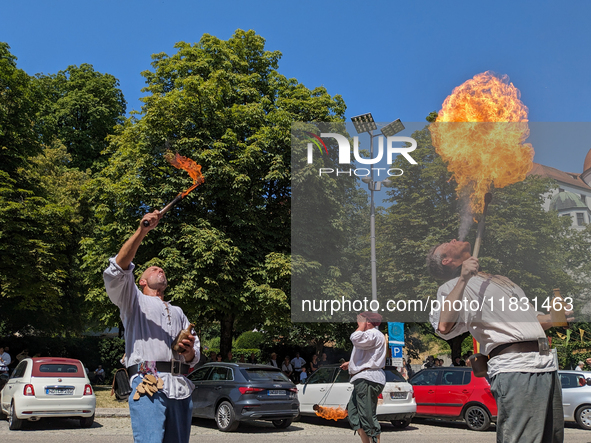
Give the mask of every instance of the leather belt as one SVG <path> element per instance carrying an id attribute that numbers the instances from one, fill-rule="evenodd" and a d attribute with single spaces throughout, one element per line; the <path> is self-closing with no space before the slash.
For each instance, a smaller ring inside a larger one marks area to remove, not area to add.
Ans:
<path id="1" fill-rule="evenodd" d="M 359 374 L 360 373 L 365 371 L 368 370 L 373 369 L 369 367 L 366 368 L 362 369 L 359 371 L 353 374 L 350 374 L 350 378 Z"/>
<path id="2" fill-rule="evenodd" d="M 503 344 L 496 347 L 489 353 L 489 358 L 497 357 L 496 356 L 508 353 L 518 353 L 539 352 L 539 345 L 538 341 L 528 341 L 524 342 L 519 342 Z"/>
<path id="3" fill-rule="evenodd" d="M 190 367 L 188 364 L 182 363 L 178 360 L 174 360 L 172 361 L 159 361 L 155 362 L 156 369 L 158 372 L 169 373 L 176 375 L 185 375 L 189 373 Z M 128 376 L 131 377 L 138 373 L 141 365 L 141 363 L 127 367 Z"/>

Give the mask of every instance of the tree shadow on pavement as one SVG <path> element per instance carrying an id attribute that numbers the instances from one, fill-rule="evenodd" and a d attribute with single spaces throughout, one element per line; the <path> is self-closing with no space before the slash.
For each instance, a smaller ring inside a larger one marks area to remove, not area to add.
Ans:
<path id="1" fill-rule="evenodd" d="M 230 435 L 243 433 L 250 434 L 254 434 L 258 433 L 262 434 L 273 433 L 286 433 L 299 431 L 304 429 L 301 427 L 297 426 L 297 422 L 292 424 L 287 428 L 283 429 L 276 428 L 270 421 L 242 421 L 236 431 L 225 434 L 226 435 Z M 192 424 L 201 427 L 209 429 L 218 429 L 214 419 L 194 418 L 192 420 Z"/>

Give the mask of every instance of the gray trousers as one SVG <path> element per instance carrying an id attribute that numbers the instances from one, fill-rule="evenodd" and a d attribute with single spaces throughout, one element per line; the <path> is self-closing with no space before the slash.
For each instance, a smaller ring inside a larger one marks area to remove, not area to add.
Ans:
<path id="1" fill-rule="evenodd" d="M 564 439 L 564 419 L 562 401 L 561 384 L 557 372 L 534 373 L 518 372 L 497 374 L 491 380 L 491 391 L 496 400 L 498 411 L 496 427 L 498 443 L 562 443 Z"/>

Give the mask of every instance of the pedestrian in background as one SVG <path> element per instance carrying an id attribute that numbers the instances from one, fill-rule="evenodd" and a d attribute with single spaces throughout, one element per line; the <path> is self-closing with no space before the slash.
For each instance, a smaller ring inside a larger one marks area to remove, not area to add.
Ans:
<path id="1" fill-rule="evenodd" d="M 386 357 L 386 338 L 378 329 L 382 319 L 380 314 L 372 312 L 364 312 L 357 317 L 358 328 L 350 336 L 353 347 L 350 361 L 341 364 L 341 370 L 349 370 L 350 382 L 355 386 L 347 407 L 349 421 L 353 430 L 358 431 L 363 443 L 368 443 L 370 439 L 374 443 L 379 443 L 380 439 L 381 429 L 377 416 L 377 402 L 386 382 L 384 369 Z"/>
<path id="2" fill-rule="evenodd" d="M 0 347 L 0 373 L 7 373 L 9 369 L 8 368 L 11 362 L 11 358 L 7 351 L 8 351 L 8 347 Z"/>

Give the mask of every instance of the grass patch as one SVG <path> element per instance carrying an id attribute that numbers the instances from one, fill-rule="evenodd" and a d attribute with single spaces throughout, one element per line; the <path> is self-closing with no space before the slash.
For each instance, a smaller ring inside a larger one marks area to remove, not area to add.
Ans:
<path id="1" fill-rule="evenodd" d="M 115 395 L 111 396 L 111 386 L 93 386 L 94 391 L 96 398 L 96 408 L 128 408 L 128 403 L 125 401 L 118 401 Z"/>

